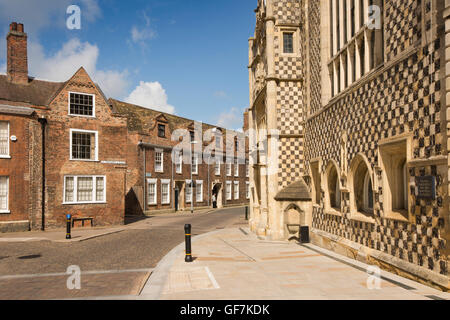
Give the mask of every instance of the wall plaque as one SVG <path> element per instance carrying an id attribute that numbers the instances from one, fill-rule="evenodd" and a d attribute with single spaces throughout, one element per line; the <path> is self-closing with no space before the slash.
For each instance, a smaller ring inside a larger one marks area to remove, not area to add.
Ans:
<path id="1" fill-rule="evenodd" d="M 419 199 L 435 200 L 436 198 L 436 177 L 434 176 L 424 176 L 420 177 L 416 177 L 416 197 Z"/>

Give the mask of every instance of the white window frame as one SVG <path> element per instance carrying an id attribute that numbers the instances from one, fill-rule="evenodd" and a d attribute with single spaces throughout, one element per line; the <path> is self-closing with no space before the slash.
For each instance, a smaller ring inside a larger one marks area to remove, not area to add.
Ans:
<path id="1" fill-rule="evenodd" d="M 175 154 L 176 168 L 176 173 L 178 174 L 182 174 L 183 168 L 183 155 L 181 151 L 177 151 Z"/>
<path id="2" fill-rule="evenodd" d="M 249 172 L 250 172 L 249 168 L 250 170 L 249 165 L 249 160 L 246 160 L 245 166 L 247 167 L 245 167 L 246 173 L 246 177 L 249 177 Z"/>
<path id="3" fill-rule="evenodd" d="M 156 149 L 154 150 L 155 158 L 155 164 L 154 162 L 155 167 L 155 169 L 154 167 L 155 172 L 159 173 L 163 173 L 164 171 L 164 150 L 160 149 Z M 157 154 L 161 154 L 161 167 L 160 170 L 157 166 Z"/>
<path id="4" fill-rule="evenodd" d="M 228 162 L 226 164 L 226 174 L 228 177 L 232 176 L 232 164 Z"/>
<path id="5" fill-rule="evenodd" d="M 170 189 L 171 184 L 171 180 L 169 179 L 162 179 L 161 182 L 161 204 L 165 204 L 163 205 L 170 204 L 171 202 L 170 196 L 171 194 L 171 187 Z M 167 201 L 163 201 L 163 185 L 167 185 Z"/>
<path id="6" fill-rule="evenodd" d="M 9 198 L 10 194 L 9 189 L 9 176 L 0 176 L 2 178 L 6 178 L 6 209 L 0 209 L 0 213 L 4 214 L 6 213 L 10 213 L 9 206 Z"/>
<path id="7" fill-rule="evenodd" d="M 239 161 L 237 158 L 235 161 L 234 175 L 235 177 L 239 177 Z"/>
<path id="8" fill-rule="evenodd" d="M 250 183 L 248 182 L 246 182 L 246 199 L 250 199 Z"/>
<path id="9" fill-rule="evenodd" d="M 233 192 L 234 196 L 234 200 L 236 200 L 240 199 L 240 196 L 239 191 L 240 193 L 239 187 L 239 183 L 240 182 L 236 181 L 234 183 L 234 188 Z"/>
<path id="10" fill-rule="evenodd" d="M 98 135 L 98 131 L 87 130 L 71 128 L 69 131 L 70 131 L 70 146 L 69 150 L 70 154 L 70 160 L 73 161 L 83 161 L 94 162 L 98 161 L 99 146 Z M 95 134 L 95 159 L 74 159 L 72 156 L 72 148 L 73 132 L 87 133 L 91 133 Z"/>
<path id="11" fill-rule="evenodd" d="M 77 117 L 92 118 L 96 118 L 95 113 L 96 115 L 95 109 L 96 111 L 96 95 L 94 94 L 83 93 L 81 92 L 69 91 L 68 94 L 68 115 L 70 116 Z M 92 96 L 93 98 L 93 107 L 92 111 L 93 115 L 91 116 L 85 115 L 71 114 L 70 111 L 70 95 L 72 94 L 76 94 Z"/>
<path id="12" fill-rule="evenodd" d="M 225 189 L 226 196 L 226 200 L 232 200 L 232 182 L 230 181 L 226 181 L 226 191 Z M 228 191 L 229 189 L 229 193 Z"/>
<path id="13" fill-rule="evenodd" d="M 7 154 L 0 154 L 0 159 L 9 159 L 11 158 L 10 153 L 10 123 L 9 121 L 5 121 L 1 120 L 0 123 L 3 122 L 7 124 Z"/>
<path id="14" fill-rule="evenodd" d="M 198 175 L 198 155 L 197 153 L 193 153 L 192 155 L 191 162 L 192 160 L 191 169 L 193 175 Z M 194 164 L 195 161 L 195 166 Z"/>
<path id="15" fill-rule="evenodd" d="M 147 203 L 149 206 L 153 206 L 157 205 L 158 186 L 157 179 L 147 179 L 147 195 L 146 193 L 147 199 Z M 153 185 L 155 186 L 155 190 L 153 199 L 150 198 L 149 193 L 150 188 L 149 185 Z"/>
<path id="16" fill-rule="evenodd" d="M 196 183 L 196 189 L 195 187 L 196 193 L 196 202 L 203 202 L 203 180 L 197 180 Z M 199 195 L 198 191 L 200 190 L 201 191 L 200 194 L 200 198 L 198 197 Z"/>
<path id="17" fill-rule="evenodd" d="M 217 162 L 215 164 L 215 174 L 216 176 L 220 176 L 221 174 L 221 164 Z"/>
<path id="18" fill-rule="evenodd" d="M 186 180 L 185 191 L 185 203 L 191 203 L 191 202 L 193 198 L 193 194 L 192 189 L 193 189 L 191 185 L 191 180 Z M 187 193 L 188 195 L 187 191 L 189 187 L 190 193 L 190 197 L 188 200 Z"/>
<path id="19" fill-rule="evenodd" d="M 91 204 L 103 204 L 107 203 L 106 198 L 107 200 L 107 180 L 106 176 L 102 175 L 66 175 L 62 178 L 64 179 L 63 186 L 63 205 Z M 94 196 L 91 198 L 96 200 L 90 201 L 77 201 L 78 195 L 78 178 L 92 178 L 93 188 L 92 192 Z M 74 178 L 73 202 L 66 202 L 66 179 L 69 178 Z M 103 194 L 104 201 L 96 201 L 97 195 L 97 178 L 103 178 L 104 184 L 104 196 Z"/>

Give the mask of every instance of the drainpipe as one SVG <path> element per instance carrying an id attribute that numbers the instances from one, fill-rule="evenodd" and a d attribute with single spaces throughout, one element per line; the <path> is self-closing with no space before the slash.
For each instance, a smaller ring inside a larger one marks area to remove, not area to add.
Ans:
<path id="1" fill-rule="evenodd" d="M 175 192 L 174 173 L 174 164 L 175 152 L 172 151 L 171 154 L 171 198 L 170 198 L 172 206 L 171 204 L 171 207 L 174 211 L 175 209 L 175 205 L 174 207 L 175 199 Z"/>
<path id="2" fill-rule="evenodd" d="M 42 117 L 38 118 L 38 122 L 41 124 L 42 144 L 42 184 L 41 189 L 42 187 L 41 212 L 41 221 L 42 219 L 41 226 L 41 230 L 45 232 L 45 185 L 46 181 L 45 170 L 45 158 L 46 160 L 45 151 L 45 129 L 47 124 L 47 120 L 44 116 L 40 116 Z"/>
<path id="3" fill-rule="evenodd" d="M 146 148 L 143 146 L 142 145 L 143 151 L 143 194 L 144 210 L 144 214 L 147 210 L 147 206 L 146 191 L 146 184 L 147 186 L 146 177 Z"/>

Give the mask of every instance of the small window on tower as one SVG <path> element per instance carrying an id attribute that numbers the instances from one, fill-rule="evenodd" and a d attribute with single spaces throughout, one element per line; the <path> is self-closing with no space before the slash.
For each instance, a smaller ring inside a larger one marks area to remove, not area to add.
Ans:
<path id="1" fill-rule="evenodd" d="M 294 50 L 293 43 L 294 45 L 293 39 L 293 35 L 295 35 L 291 32 L 286 32 L 284 33 L 283 34 L 283 52 L 286 53 L 293 53 L 294 51 Z"/>

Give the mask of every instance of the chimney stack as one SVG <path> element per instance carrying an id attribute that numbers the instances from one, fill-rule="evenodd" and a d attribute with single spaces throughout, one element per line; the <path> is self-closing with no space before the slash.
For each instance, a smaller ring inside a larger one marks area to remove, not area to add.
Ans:
<path id="1" fill-rule="evenodd" d="M 28 71 L 27 48 L 27 35 L 24 31 L 24 26 L 13 21 L 10 25 L 10 30 L 7 36 L 7 70 L 8 78 L 11 82 L 19 84 L 28 84 Z"/>

